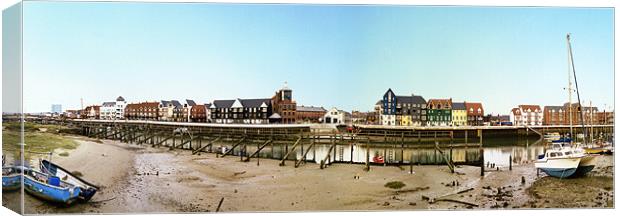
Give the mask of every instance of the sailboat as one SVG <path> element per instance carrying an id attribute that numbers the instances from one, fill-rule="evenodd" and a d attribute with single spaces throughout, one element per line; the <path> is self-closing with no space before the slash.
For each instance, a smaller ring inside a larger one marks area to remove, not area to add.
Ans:
<path id="1" fill-rule="evenodd" d="M 586 174 L 595 168 L 596 160 L 596 156 L 587 154 L 583 147 L 582 148 L 578 142 L 573 147 L 576 153 L 582 156 L 582 158 L 576 171 L 574 176 L 581 176 Z M 575 86 L 577 94 L 578 104 L 578 110 L 580 118 L 581 125 L 583 130 L 582 131 L 584 135 L 583 141 L 587 143 L 587 139 L 584 138 L 587 133 L 584 123 L 583 116 L 583 111 L 581 103 L 580 96 L 576 74 L 574 66 L 574 61 L 572 53 L 572 47 L 570 41 L 570 34 L 567 34 L 567 43 L 569 54 L 570 65 L 569 65 L 572 70 L 573 77 L 575 82 Z M 570 100 L 572 94 L 571 90 L 570 79 L 571 72 L 569 69 L 569 100 Z M 571 123 L 571 130 L 572 128 L 572 121 Z M 571 102 L 569 101 L 569 106 Z"/>
<path id="2" fill-rule="evenodd" d="M 594 168 L 597 159 L 591 155 L 585 154 L 585 150 L 577 144 L 572 146 L 573 139 L 568 139 L 567 142 L 562 142 L 560 143 L 554 142 L 552 148 L 547 150 L 546 154 L 539 155 L 539 159 L 535 162 L 535 167 L 552 176 L 560 178 L 565 178 L 573 176 L 579 176 L 584 175 L 589 172 Z M 569 109 L 572 109 L 572 86 L 571 71 L 574 79 L 577 92 L 578 102 L 580 99 L 574 66 L 571 43 L 570 45 L 570 34 L 567 34 L 567 44 L 569 55 L 568 89 L 569 95 Z M 572 121 L 572 111 L 569 112 L 570 137 L 573 138 Z M 583 127 L 583 116 L 581 116 L 581 121 Z M 579 101 L 579 109 L 581 109 L 581 105 Z M 569 145 L 564 145 L 566 143 Z"/>

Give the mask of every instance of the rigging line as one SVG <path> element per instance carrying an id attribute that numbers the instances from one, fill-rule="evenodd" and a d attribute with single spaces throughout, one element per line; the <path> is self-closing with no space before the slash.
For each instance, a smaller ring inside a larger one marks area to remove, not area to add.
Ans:
<path id="1" fill-rule="evenodd" d="M 569 41 L 568 46 L 569 44 L 569 49 L 571 61 L 572 68 L 574 81 L 575 81 L 575 86 L 577 94 L 578 100 L 578 107 L 579 115 L 582 127 L 582 131 L 584 135 L 584 142 L 586 142 L 585 135 L 586 137 L 587 131 L 587 127 L 586 129 L 583 120 L 583 116 L 582 111 L 583 109 L 581 105 L 580 95 L 577 81 L 575 69 L 574 64 L 572 51 L 572 47 L 570 41 L 570 35 L 567 35 L 567 40 Z"/>

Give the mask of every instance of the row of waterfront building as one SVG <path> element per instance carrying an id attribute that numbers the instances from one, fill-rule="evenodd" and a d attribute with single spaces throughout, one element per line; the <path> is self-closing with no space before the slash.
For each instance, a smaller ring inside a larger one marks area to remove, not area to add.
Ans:
<path id="1" fill-rule="evenodd" d="M 303 123 L 321 123 L 344 124 L 351 123 L 351 113 L 335 108 L 328 110 L 322 107 L 308 106 L 298 106 L 296 102 L 292 97 L 292 90 L 286 85 L 269 98 L 215 100 L 209 103 L 199 104 L 189 98 L 184 101 L 172 100 L 163 100 L 156 102 L 148 102 L 128 103 L 121 95 L 113 102 L 105 102 L 100 105 L 94 105 L 88 106 L 82 110 L 68 110 L 65 116 L 69 118 L 77 118 L 111 120 L 125 119 L 130 120 L 145 120 L 187 122 L 202 122 L 228 124 L 257 124 L 280 123 L 286 124 Z"/>
<path id="2" fill-rule="evenodd" d="M 69 118 L 80 118 L 114 120 L 120 119 L 186 122 L 202 122 L 226 124 L 259 124 L 280 123 L 284 124 L 307 123 L 349 124 L 371 124 L 391 126 L 472 126 L 495 125 L 566 125 L 570 123 L 571 115 L 573 124 L 581 124 L 581 116 L 585 124 L 613 124 L 613 112 L 600 111 L 595 107 L 581 107 L 576 103 L 571 105 L 567 103 L 562 106 L 546 106 L 542 108 L 538 105 L 519 105 L 511 110 L 509 115 L 485 115 L 483 106 L 481 102 L 455 102 L 452 98 L 436 99 L 426 99 L 419 95 L 396 95 L 392 89 L 388 89 L 376 104 L 373 111 L 368 112 L 352 111 L 352 113 L 336 108 L 327 109 L 317 106 L 298 106 L 292 95 L 292 90 L 286 85 L 282 88 L 277 90 L 273 96 L 268 98 L 216 100 L 201 105 L 190 99 L 184 101 L 172 100 L 162 100 L 158 102 L 149 102 L 127 103 L 124 98 L 120 96 L 113 102 L 105 102 L 100 105 L 91 105 L 82 110 L 68 110 L 65 116 Z"/>

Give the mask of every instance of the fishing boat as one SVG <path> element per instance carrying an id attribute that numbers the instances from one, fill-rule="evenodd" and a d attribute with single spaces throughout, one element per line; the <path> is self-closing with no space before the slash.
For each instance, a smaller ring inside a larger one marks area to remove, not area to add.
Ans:
<path id="1" fill-rule="evenodd" d="M 63 168 L 47 160 L 42 160 L 40 163 L 40 169 L 52 176 L 58 177 L 64 181 L 76 186 L 80 187 L 80 192 L 78 197 L 80 201 L 89 201 L 95 194 L 99 188 L 93 184 L 75 175 Z"/>
<path id="2" fill-rule="evenodd" d="M 24 181 L 24 188 L 26 192 L 38 198 L 55 203 L 69 205 L 73 203 L 77 200 L 79 195 L 81 191 L 80 187 L 74 185 L 61 180 L 58 176 L 51 176 L 51 175 L 30 169 L 25 169 L 23 177 Z"/>
<path id="3" fill-rule="evenodd" d="M 561 178 L 567 178 L 571 176 L 576 172 L 582 157 L 578 155 L 573 155 L 573 152 L 565 148 L 559 147 L 555 147 L 548 150 L 545 154 L 539 155 L 539 159 L 535 163 L 535 167 L 541 170 L 547 174 L 554 177 Z"/>
<path id="4" fill-rule="evenodd" d="M 22 168 L 18 166 L 10 166 L 8 167 L 2 167 L 2 191 L 5 192 L 10 191 L 14 191 L 20 188 L 21 186 L 21 173 Z"/>

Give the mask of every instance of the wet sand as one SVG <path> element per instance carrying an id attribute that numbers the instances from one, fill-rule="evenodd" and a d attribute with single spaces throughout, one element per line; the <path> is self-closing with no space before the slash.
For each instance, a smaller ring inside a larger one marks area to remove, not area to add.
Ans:
<path id="1" fill-rule="evenodd" d="M 337 210 L 361 211 L 366 210 L 418 210 L 435 209 L 552 208 L 613 207 L 613 156 L 601 156 L 595 169 L 590 176 L 577 179 L 562 180 L 543 176 L 537 177 L 533 163 L 514 165 L 512 172 L 505 167 L 498 171 L 489 171 L 481 178 L 479 167 L 465 166 L 458 167 L 453 175 L 446 166 L 413 166 L 413 174 L 409 173 L 410 166 L 371 166 L 369 173 L 363 170 L 364 166 L 357 164 L 334 164 L 321 170 L 318 164 L 308 162 L 295 169 L 293 161 L 287 161 L 286 166 L 278 166 L 279 160 L 261 159 L 259 167 L 255 157 L 249 162 L 241 162 L 239 157 L 233 156 L 218 158 L 213 154 L 192 155 L 188 150 L 170 150 L 166 147 L 155 148 L 106 140 L 101 143 L 89 141 L 85 138 L 75 138 L 81 143 L 78 148 L 69 152 L 69 157 L 54 157 L 54 162 L 70 170 L 82 172 L 84 178 L 102 187 L 89 203 L 78 203 L 70 207 L 53 206 L 26 195 L 27 213 L 127 213 L 150 212 L 215 212 L 220 199 L 224 198 L 220 211 L 230 212 L 324 211 Z M 398 190 L 383 187 L 389 181 L 402 181 L 406 186 Z M 479 205 L 475 206 L 451 201 L 440 201 L 445 198 Z M 564 190 L 561 197 L 553 191 L 559 188 L 573 188 Z M 572 197 L 582 198 L 583 202 L 569 202 Z M 521 176 L 525 177 L 525 184 L 521 184 Z"/>

